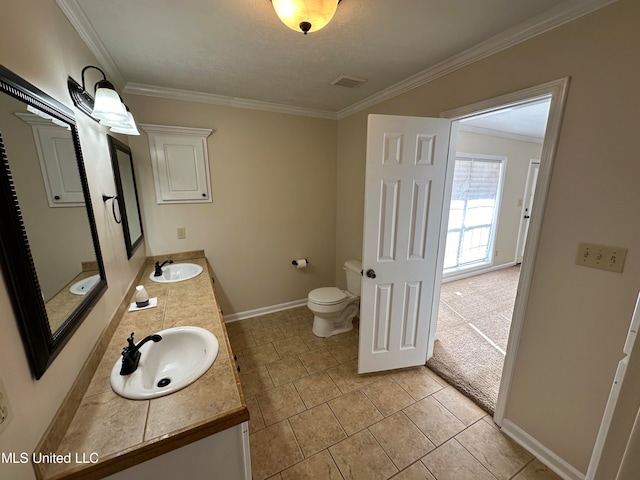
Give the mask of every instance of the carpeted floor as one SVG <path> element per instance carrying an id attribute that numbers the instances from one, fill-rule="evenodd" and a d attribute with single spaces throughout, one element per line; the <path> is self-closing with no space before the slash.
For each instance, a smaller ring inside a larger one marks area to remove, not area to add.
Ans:
<path id="1" fill-rule="evenodd" d="M 490 414 L 494 413 L 503 365 L 520 270 L 519 265 L 497 271 L 443 284 L 442 286 L 437 331 L 438 339 L 435 344 L 433 357 L 427 362 L 428 366 Z"/>

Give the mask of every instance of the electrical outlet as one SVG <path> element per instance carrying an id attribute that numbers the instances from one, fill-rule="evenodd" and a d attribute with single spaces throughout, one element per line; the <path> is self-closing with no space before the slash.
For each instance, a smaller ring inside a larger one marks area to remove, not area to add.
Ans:
<path id="1" fill-rule="evenodd" d="M 13 416 L 8 397 L 2 380 L 0 380 L 0 435 L 10 422 Z"/>
<path id="2" fill-rule="evenodd" d="M 186 231 L 185 227 L 177 227 L 177 238 L 180 239 L 185 239 L 186 237 Z"/>
<path id="3" fill-rule="evenodd" d="M 580 242 L 576 258 L 576 264 L 588 267 L 600 269 L 613 272 L 622 273 L 628 249 L 626 248 L 609 246 Z"/>

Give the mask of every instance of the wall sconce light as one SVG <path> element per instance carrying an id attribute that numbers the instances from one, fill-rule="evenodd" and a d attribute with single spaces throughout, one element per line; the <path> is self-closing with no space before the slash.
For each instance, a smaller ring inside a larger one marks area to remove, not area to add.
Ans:
<path id="1" fill-rule="evenodd" d="M 271 0 L 275 11 L 277 15 L 283 23 L 293 30 L 302 32 L 305 34 L 319 30 L 328 24 L 334 16 L 337 6 L 341 0 Z"/>
<path id="2" fill-rule="evenodd" d="M 82 86 L 71 77 L 68 78 L 68 87 L 71 98 L 75 106 L 96 121 L 104 125 L 111 127 L 111 131 L 115 133 L 121 133 L 129 135 L 139 135 L 135 121 L 127 106 L 122 101 L 113 84 L 106 79 L 106 75 L 100 68 L 93 66 L 85 66 L 82 71 Z M 99 71 L 102 75 L 103 79 L 97 82 L 94 87 L 95 99 L 85 90 L 85 74 L 86 70 L 91 68 Z"/>

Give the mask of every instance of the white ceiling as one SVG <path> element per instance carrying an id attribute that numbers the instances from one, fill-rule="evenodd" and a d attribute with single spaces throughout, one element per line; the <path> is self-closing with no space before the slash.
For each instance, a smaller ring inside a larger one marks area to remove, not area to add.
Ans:
<path id="1" fill-rule="evenodd" d="M 305 36 L 292 31 L 280 22 L 268 0 L 56 0 L 100 62 L 110 79 L 126 92 L 196 100 L 208 102 L 336 118 L 378 102 L 468 63 L 597 9 L 614 0 L 342 0 L 332 22 L 322 30 Z M 366 83 L 354 89 L 330 85 L 340 74 L 368 79 Z"/>

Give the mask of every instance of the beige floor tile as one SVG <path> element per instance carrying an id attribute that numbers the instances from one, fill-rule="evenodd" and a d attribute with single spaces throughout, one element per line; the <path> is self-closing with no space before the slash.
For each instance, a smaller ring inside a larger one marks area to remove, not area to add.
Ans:
<path id="1" fill-rule="evenodd" d="M 264 421 L 256 396 L 246 398 L 246 402 L 249 412 L 250 419 L 249 420 L 249 432 L 254 432 L 259 430 L 265 427 Z"/>
<path id="2" fill-rule="evenodd" d="M 413 397 L 417 401 L 430 395 L 443 388 L 445 385 L 436 380 L 434 374 L 426 367 L 414 367 L 412 368 L 404 369 L 396 372 L 391 375 L 395 381 Z"/>
<path id="3" fill-rule="evenodd" d="M 436 447 L 427 438 L 403 412 L 399 412 L 369 427 L 370 431 L 398 469 L 402 469 L 419 459 L 434 449 Z"/>
<path id="4" fill-rule="evenodd" d="M 334 357 L 339 363 L 344 363 L 353 360 L 357 359 L 358 353 L 358 344 L 354 345 L 348 344 L 346 345 L 340 344 L 336 345 L 332 345 L 327 347 L 328 350 Z"/>
<path id="5" fill-rule="evenodd" d="M 356 391 L 343 395 L 329 402 L 329 405 L 348 435 L 351 435 L 383 419 L 383 417 L 370 400 L 360 391 Z"/>
<path id="6" fill-rule="evenodd" d="M 309 350 L 306 344 L 298 335 L 296 335 L 273 342 L 274 347 L 281 358 L 287 358 L 285 357 L 301 354 Z"/>
<path id="7" fill-rule="evenodd" d="M 325 372 L 320 372 L 293 382 L 307 408 L 311 408 L 315 406 L 333 399 L 339 397 L 341 393 L 337 386 Z"/>
<path id="8" fill-rule="evenodd" d="M 419 461 L 402 471 L 392 478 L 392 480 L 436 480 L 427 469 L 422 462 Z"/>
<path id="9" fill-rule="evenodd" d="M 363 387 L 362 390 L 377 408 L 384 416 L 388 416 L 414 403 L 416 401 L 389 376 Z"/>
<path id="10" fill-rule="evenodd" d="M 433 396 L 461 421 L 466 425 L 471 425 L 471 424 L 487 415 L 483 410 L 465 396 L 458 392 L 455 388 L 449 386 L 434 393 Z"/>
<path id="11" fill-rule="evenodd" d="M 254 369 L 248 369 L 242 368 L 239 374 L 242 387 L 245 396 L 253 396 L 267 390 L 274 388 L 274 385 L 268 372 L 265 366 L 261 366 Z"/>
<path id="12" fill-rule="evenodd" d="M 357 361 L 350 361 L 350 362 L 339 365 L 326 370 L 327 373 L 343 393 L 347 393 L 365 386 L 377 380 L 378 377 L 370 375 L 359 375 L 357 372 Z"/>
<path id="13" fill-rule="evenodd" d="M 227 329 L 230 343 L 233 351 L 238 352 L 246 348 L 256 346 L 256 342 L 250 332 L 243 330 L 237 328 L 232 330 L 228 328 Z"/>
<path id="14" fill-rule="evenodd" d="M 268 364 L 266 367 L 270 374 L 274 384 L 277 387 L 287 383 L 289 383 L 309 375 L 305 368 L 298 358 L 294 356 L 295 357 L 290 357 Z"/>
<path id="15" fill-rule="evenodd" d="M 337 361 L 329 351 L 325 349 L 310 351 L 298 355 L 298 357 L 310 374 L 325 370 L 331 367 L 338 365 Z"/>
<path id="16" fill-rule="evenodd" d="M 344 480 L 327 449 L 323 451 L 287 469 L 282 472 L 282 480 Z"/>
<path id="17" fill-rule="evenodd" d="M 422 461 L 433 475 L 439 480 L 495 480 L 495 477 L 487 470 L 466 450 L 453 438 L 424 457 Z"/>
<path id="18" fill-rule="evenodd" d="M 242 351 L 245 360 L 245 364 L 248 369 L 252 369 L 281 359 L 271 343 L 267 344 L 248 348 Z"/>
<path id="19" fill-rule="evenodd" d="M 253 480 L 262 480 L 274 475 L 303 459 L 303 455 L 298 445 L 294 434 L 288 421 L 286 420 L 270 426 L 251 434 L 249 438 L 250 442 L 252 474 Z"/>
<path id="20" fill-rule="evenodd" d="M 512 480 L 561 480 L 561 477 L 560 477 L 536 459 L 531 462 L 519 473 Z"/>
<path id="21" fill-rule="evenodd" d="M 397 469 L 368 430 L 364 430 L 354 435 L 331 447 L 329 450 L 345 480 L 379 480 L 386 479 L 397 472 Z"/>
<path id="22" fill-rule="evenodd" d="M 305 406 L 292 383 L 287 384 L 262 393 L 257 396 L 258 402 L 264 418 L 265 425 L 270 425 L 280 421 L 305 410 Z"/>
<path id="23" fill-rule="evenodd" d="M 323 404 L 294 416 L 289 419 L 290 423 L 305 457 L 310 457 L 318 452 L 327 448 L 346 438 L 346 435 L 340 424 L 327 404 Z"/>
<path id="24" fill-rule="evenodd" d="M 456 440 L 487 468 L 499 480 L 508 480 L 525 465 L 531 461 L 533 457 L 503 434 L 484 421 L 478 421 L 456 436 Z"/>
<path id="25" fill-rule="evenodd" d="M 252 329 L 251 333 L 256 342 L 256 345 L 260 345 L 273 342 L 284 339 L 284 336 L 278 327 L 271 326 L 271 327 L 256 329 Z"/>
<path id="26" fill-rule="evenodd" d="M 311 327 L 299 330 L 297 334 L 307 345 L 310 351 L 311 350 L 323 349 L 327 347 L 327 342 L 326 338 L 318 337 L 312 332 Z"/>
<path id="27" fill-rule="evenodd" d="M 427 437 L 436 445 L 440 445 L 463 430 L 466 426 L 461 422 L 443 406 L 438 401 L 431 397 L 428 397 L 410 406 L 403 410 L 406 414 Z"/>

